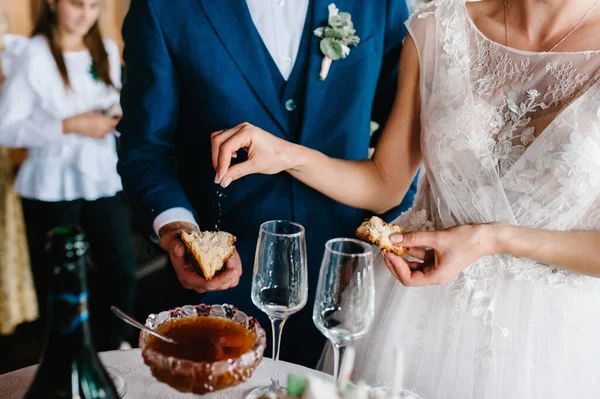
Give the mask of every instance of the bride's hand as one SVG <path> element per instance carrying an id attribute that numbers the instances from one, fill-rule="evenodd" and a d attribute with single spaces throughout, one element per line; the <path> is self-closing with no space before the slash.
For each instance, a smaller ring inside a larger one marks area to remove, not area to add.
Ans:
<path id="1" fill-rule="evenodd" d="M 397 245 L 409 249 L 407 254 L 420 261 L 410 261 L 402 257 L 397 256 L 388 252 L 385 257 L 385 263 L 394 276 L 405 286 L 445 285 L 450 283 L 460 272 L 483 256 L 493 253 L 489 231 L 490 225 L 464 225 L 437 232 L 414 232 L 402 234 L 396 234 L 391 236 L 392 241 Z"/>
<path id="2" fill-rule="evenodd" d="M 291 167 L 290 160 L 286 151 L 292 144 L 248 123 L 243 123 L 231 129 L 215 132 L 211 135 L 212 149 L 212 162 L 216 172 L 215 183 L 220 184 L 224 187 L 246 175 L 258 173 L 265 174 L 276 174 Z M 247 160 L 231 166 L 231 159 L 237 157 L 236 152 L 241 149 L 247 151 Z"/>

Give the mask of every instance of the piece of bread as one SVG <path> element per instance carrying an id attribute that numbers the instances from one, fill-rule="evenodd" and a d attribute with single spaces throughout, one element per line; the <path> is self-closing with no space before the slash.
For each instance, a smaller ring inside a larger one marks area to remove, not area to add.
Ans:
<path id="1" fill-rule="evenodd" d="M 377 216 L 374 216 L 366 220 L 356 229 L 356 236 L 361 239 L 371 243 L 379 247 L 383 253 L 391 252 L 401 257 L 407 250 L 406 248 L 397 246 L 391 242 L 390 237 L 391 234 L 399 233 L 403 233 L 403 229 L 399 226 L 387 223 Z"/>
<path id="2" fill-rule="evenodd" d="M 235 253 L 235 247 L 236 237 L 229 233 L 220 231 L 216 232 L 205 231 L 201 232 L 194 232 L 188 233 L 182 230 L 180 237 L 187 250 L 194 258 L 197 262 L 202 276 L 207 280 L 211 280 L 224 266 L 226 261 Z"/>

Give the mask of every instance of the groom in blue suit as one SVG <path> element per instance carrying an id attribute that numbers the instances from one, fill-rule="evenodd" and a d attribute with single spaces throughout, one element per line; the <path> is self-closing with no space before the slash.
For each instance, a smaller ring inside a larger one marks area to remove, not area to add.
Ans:
<path id="1" fill-rule="evenodd" d="M 129 199 L 161 241 L 161 246 L 169 252 L 174 269 L 183 286 L 194 290 L 194 303 L 231 303 L 257 318 L 268 332 L 270 322 L 252 303 L 250 293 L 254 253 L 260 224 L 273 219 L 294 220 L 306 228 L 310 292 L 307 307 L 289 319 L 284 331 L 281 353 L 283 359 L 311 367 L 315 367 L 325 340 L 312 324 L 311 315 L 320 264 L 325 242 L 332 237 L 349 237 L 367 215 L 364 211 L 339 204 L 285 174 L 248 176 L 224 189 L 214 183 L 215 173 L 211 161 L 211 133 L 249 122 L 283 138 L 318 150 L 332 157 L 353 160 L 366 159 L 370 143 L 370 121 L 375 121 L 384 126 L 394 101 L 400 52 L 406 32 L 404 22 L 408 16 L 405 0 L 334 0 L 340 11 L 350 13 L 360 42 L 347 57 L 333 62 L 327 78 L 323 82 L 319 77 L 323 57 L 314 30 L 327 24 L 329 0 L 133 0 L 124 25 L 126 80 L 122 95 L 123 118 L 118 128 L 122 135 L 119 169 Z M 176 236 L 180 230 L 198 230 L 219 228 L 237 235 L 237 253 L 227 264 L 227 271 L 209 282 L 194 273 Z M 391 220 L 413 203 L 414 184 L 401 205 L 384 216 Z M 237 154 L 238 162 L 246 159 L 245 152 Z"/>

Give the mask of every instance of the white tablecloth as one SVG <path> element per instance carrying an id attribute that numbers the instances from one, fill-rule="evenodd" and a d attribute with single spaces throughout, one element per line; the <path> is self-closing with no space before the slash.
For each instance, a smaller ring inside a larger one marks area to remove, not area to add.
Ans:
<path id="1" fill-rule="evenodd" d="M 202 396 L 181 393 L 158 381 L 152 377 L 150 370 L 144 363 L 139 349 L 125 351 L 116 351 L 100 353 L 100 358 L 105 365 L 117 369 L 124 374 L 127 384 L 127 392 L 124 398 L 131 399 L 141 398 L 146 399 L 175 399 L 179 398 L 228 399 L 242 399 L 248 391 L 256 386 L 269 385 L 273 361 L 266 357 L 255 371 L 252 377 L 247 383 L 225 390 Z M 35 372 L 36 366 L 32 366 L 12 372 L 0 375 L 0 399 L 21 399 L 30 383 Z M 301 375 L 316 375 L 325 376 L 322 373 L 300 366 L 280 361 L 280 380 L 283 385 L 289 372 Z"/>

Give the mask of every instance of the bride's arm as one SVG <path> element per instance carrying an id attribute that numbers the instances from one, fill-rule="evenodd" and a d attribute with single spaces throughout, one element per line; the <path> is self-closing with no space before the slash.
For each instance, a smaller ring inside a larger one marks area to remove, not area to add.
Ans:
<path id="1" fill-rule="evenodd" d="M 367 209 L 378 213 L 382 213 L 399 204 L 407 191 L 421 162 L 420 135 L 419 69 L 417 51 L 413 41 L 409 34 L 403 48 L 400 63 L 399 83 L 394 107 L 371 160 L 349 161 L 329 157 L 317 151 L 275 137 L 250 124 L 243 124 L 227 131 L 213 133 L 213 164 L 217 172 L 216 182 L 226 187 L 233 181 L 252 173 L 274 174 L 284 170 L 302 182 L 337 201 L 356 208 Z M 248 160 L 230 167 L 232 155 L 240 148 L 248 150 Z"/>
<path id="2" fill-rule="evenodd" d="M 357 208 L 367 209 L 380 213 L 384 212 L 400 203 L 413 179 L 421 160 L 420 135 L 419 74 L 416 47 L 408 35 L 401 58 L 398 89 L 394 106 L 385 129 L 377 145 L 373 159 L 354 162 L 330 158 L 321 153 L 305 147 L 294 146 L 291 157 L 295 160 L 294 166 L 287 170 L 291 175 L 335 200 Z"/>
<path id="3" fill-rule="evenodd" d="M 600 278 L 600 232 L 592 231 L 554 231 L 538 229 L 533 229 L 499 224 L 487 226 L 489 238 L 492 244 L 493 252 L 498 253 L 533 259 L 542 263 L 583 274 Z"/>
<path id="4" fill-rule="evenodd" d="M 397 245 L 409 248 L 409 254 L 424 261 L 420 262 L 413 262 L 386 252 L 386 263 L 391 272 L 406 286 L 416 286 L 446 284 L 452 281 L 460 272 L 483 256 L 495 254 L 502 254 L 531 259 L 550 266 L 600 278 L 600 231 L 555 231 L 536 229 L 494 223 L 492 224 L 465 225 L 434 232 L 414 232 L 394 235 L 390 237 Z M 427 250 L 421 248 L 432 248 Z"/>

